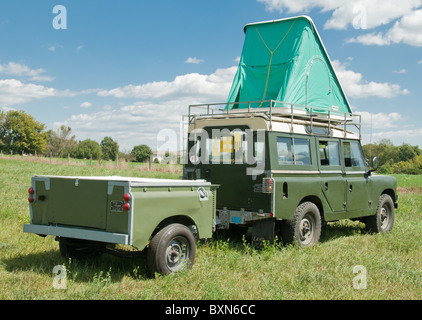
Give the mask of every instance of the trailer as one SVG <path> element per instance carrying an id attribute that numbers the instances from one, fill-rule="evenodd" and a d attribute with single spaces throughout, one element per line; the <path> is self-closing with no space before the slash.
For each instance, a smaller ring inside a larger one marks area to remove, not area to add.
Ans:
<path id="1" fill-rule="evenodd" d="M 30 223 L 23 226 L 23 231 L 44 236 L 51 235 L 59 241 L 61 253 L 65 255 L 90 255 L 103 252 L 112 245 L 129 245 L 142 252 L 148 245 L 147 259 L 149 267 L 154 271 L 164 274 L 174 272 L 186 265 L 194 264 L 196 248 L 195 239 L 211 238 L 215 221 L 215 207 L 216 187 L 203 180 L 190 181 L 186 180 L 154 179 L 113 176 L 109 177 L 87 176 L 74 177 L 68 176 L 34 176 L 29 191 Z"/>

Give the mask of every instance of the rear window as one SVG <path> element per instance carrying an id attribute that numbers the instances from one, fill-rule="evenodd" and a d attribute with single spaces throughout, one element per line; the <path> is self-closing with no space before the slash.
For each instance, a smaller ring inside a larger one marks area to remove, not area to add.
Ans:
<path id="1" fill-rule="evenodd" d="M 258 137 L 249 128 L 247 133 L 244 131 L 238 129 L 230 131 L 226 129 L 220 131 L 216 129 L 213 133 L 213 137 L 209 137 L 207 133 L 202 136 L 198 136 L 196 143 L 195 157 L 191 158 L 197 160 L 192 162 L 197 162 L 202 157 L 205 164 L 250 164 L 263 163 L 265 154 L 265 136 L 263 135 Z"/>

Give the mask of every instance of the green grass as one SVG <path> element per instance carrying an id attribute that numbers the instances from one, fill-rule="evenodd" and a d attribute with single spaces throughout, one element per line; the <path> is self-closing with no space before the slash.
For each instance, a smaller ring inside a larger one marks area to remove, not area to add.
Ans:
<path id="1" fill-rule="evenodd" d="M 396 213 L 395 226 L 389 234 L 367 234 L 361 223 L 347 220 L 329 224 L 323 231 L 321 242 L 312 248 L 304 249 L 293 246 L 281 247 L 267 247 L 260 251 L 252 249 L 249 242 L 244 239 L 232 240 L 220 235 L 207 242 L 198 242 L 196 261 L 192 270 L 165 277 L 159 275 L 155 278 L 149 277 L 145 261 L 141 259 L 133 260 L 104 255 L 99 258 L 84 261 L 64 259 L 59 253 L 57 243 L 52 236 L 44 238 L 22 232 L 22 225 L 30 220 L 26 193 L 33 174 L 75 175 L 116 175 L 145 177 L 178 178 L 181 171 L 170 172 L 160 171 L 142 171 L 136 168 L 117 169 L 110 167 L 96 167 L 42 163 L 18 160 L 0 159 L 0 300 L 11 299 L 171 299 L 179 300 L 198 299 L 287 299 L 422 299 L 422 253 L 421 249 L 422 219 L 422 195 L 420 191 L 422 176 L 397 175 L 400 191 L 400 206 Z M 67 272 L 66 290 L 53 288 L 53 268 L 57 265 L 65 265 Z M 367 289 L 357 289 L 353 288 L 353 280 L 361 273 L 354 273 L 355 266 L 363 266 L 367 273 Z"/>

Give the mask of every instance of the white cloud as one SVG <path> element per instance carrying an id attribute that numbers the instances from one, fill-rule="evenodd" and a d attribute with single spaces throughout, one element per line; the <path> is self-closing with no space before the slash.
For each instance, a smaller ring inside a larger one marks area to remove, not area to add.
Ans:
<path id="1" fill-rule="evenodd" d="M 400 122 L 403 118 L 401 114 L 394 112 L 388 114 L 384 113 L 379 113 L 373 114 L 369 112 L 363 111 L 358 111 L 354 113 L 360 115 L 361 115 L 362 124 L 363 126 L 372 127 L 373 129 L 377 129 L 396 128 L 402 125 Z"/>
<path id="2" fill-rule="evenodd" d="M 360 43 L 366 45 L 376 45 L 380 46 L 389 45 L 390 41 L 380 32 L 377 33 L 373 32 L 374 33 L 370 33 L 362 35 L 361 35 L 355 38 L 350 38 L 345 41 L 348 43 Z"/>
<path id="3" fill-rule="evenodd" d="M 401 95 L 405 95 L 411 93 L 406 89 L 402 89 L 400 85 L 387 83 L 380 83 L 372 81 L 369 82 L 364 80 L 362 74 L 346 69 L 346 65 L 335 59 L 332 63 L 338 77 L 347 96 L 355 98 L 364 98 L 371 97 L 388 98 L 392 98 Z"/>
<path id="4" fill-rule="evenodd" d="M 403 74 L 407 73 L 407 70 L 405 69 L 402 69 L 398 70 L 393 70 L 393 73 L 399 74 Z"/>
<path id="5" fill-rule="evenodd" d="M 60 90 L 30 83 L 26 84 L 18 80 L 14 79 L 6 79 L 4 80 L 0 80 L 0 105 L 7 106 L 14 106 L 34 100 L 48 97 L 59 96 L 72 96 L 76 94 L 68 90 Z"/>
<path id="6" fill-rule="evenodd" d="M 422 7 L 422 0 L 402 0 L 398 2 L 394 0 L 299 0 L 295 1 L 287 0 L 256 0 L 265 4 L 266 8 L 270 11 L 276 10 L 280 12 L 286 11 L 291 14 L 301 14 L 318 9 L 322 12 L 331 12 L 331 17 L 325 22 L 324 29 L 346 29 L 350 26 L 356 29 L 371 29 L 394 22 L 394 24 L 387 32 L 374 32 L 358 36 L 347 40 L 348 43 L 361 43 L 365 45 L 388 45 L 396 43 L 404 43 L 413 46 L 422 46 Z"/>
<path id="7" fill-rule="evenodd" d="M 36 99 L 54 96 L 58 93 L 55 89 L 46 87 L 41 85 L 29 84 L 25 84 L 18 80 L 14 79 L 8 79 L 4 80 L 0 80 L 0 105 L 15 105 L 27 102 Z"/>
<path id="8" fill-rule="evenodd" d="M 100 90 L 98 93 L 99 96 L 113 96 L 117 98 L 157 99 L 168 99 L 172 100 L 186 98 L 191 99 L 192 103 L 211 101 L 223 101 L 227 98 L 237 67 L 229 67 L 231 68 L 217 69 L 212 75 L 205 75 L 194 73 L 178 76 L 171 82 L 165 81 L 161 81 L 138 85 L 129 85 L 109 90 Z"/>
<path id="9" fill-rule="evenodd" d="M 330 19 L 325 23 L 325 28 L 330 29 L 346 29 L 348 25 L 353 25 L 360 18 L 366 19 L 366 28 L 372 28 L 387 24 L 392 21 L 408 14 L 422 5 L 422 0 L 401 0 L 399 4 L 394 0 L 368 0 L 364 1 L 360 0 L 298 0 L 294 1 L 288 0 L 256 0 L 265 4 L 266 8 L 270 11 L 278 11 L 281 13 L 285 11 L 290 14 L 300 14 L 307 13 L 311 10 L 318 9 L 322 12 L 332 12 Z"/>
<path id="10" fill-rule="evenodd" d="M 392 28 L 390 28 L 387 32 L 383 33 L 382 32 L 365 34 L 355 38 L 351 38 L 346 41 L 349 43 L 361 43 L 365 45 L 388 45 L 400 43 L 404 43 L 413 46 L 418 47 L 422 47 L 422 9 L 418 9 L 404 16 L 398 21 L 395 22 Z"/>
<path id="11" fill-rule="evenodd" d="M 205 61 L 201 60 L 203 59 L 199 59 L 195 57 L 188 57 L 186 61 L 185 62 L 185 63 L 192 64 L 199 64 Z"/>
<path id="12" fill-rule="evenodd" d="M 418 145 L 422 148 L 422 142 L 420 137 L 422 136 L 422 128 L 409 124 L 409 116 L 404 116 L 397 112 L 386 113 L 382 112 L 377 113 L 373 113 L 365 111 L 358 111 L 354 114 L 360 114 L 362 122 L 362 144 L 377 143 L 386 138 L 390 140 L 396 145 L 400 145 L 403 143 L 408 143 L 412 145 Z"/>
<path id="13" fill-rule="evenodd" d="M 419 145 L 420 148 L 422 145 L 420 138 L 422 135 L 422 128 L 411 128 L 407 129 L 405 128 L 403 129 L 393 129 L 388 131 L 384 130 L 376 132 L 372 132 L 372 134 L 366 133 L 362 135 L 362 143 L 367 144 L 371 142 L 374 143 L 374 142 L 379 143 L 383 139 L 387 138 L 391 140 L 395 145 L 400 145 L 403 143 L 407 143 L 411 145 Z"/>
<path id="14" fill-rule="evenodd" d="M 64 48 L 64 46 L 58 43 L 56 43 L 52 45 L 46 45 L 48 46 L 48 50 L 53 52 L 57 50 L 55 49 L 60 49 Z"/>
<path id="15" fill-rule="evenodd" d="M 52 81 L 53 77 L 45 75 L 43 74 L 47 72 L 45 70 L 41 68 L 37 69 L 31 69 L 27 66 L 23 64 L 13 62 L 9 62 L 9 63 L 1 65 L 0 66 L 0 74 L 4 74 L 8 75 L 13 76 L 25 77 L 32 81 Z"/>
<path id="16" fill-rule="evenodd" d="M 80 104 L 80 107 L 83 108 L 90 108 L 92 105 L 92 103 L 88 102 L 84 102 Z"/>
<path id="17" fill-rule="evenodd" d="M 421 64 L 422 64 L 422 60 L 420 60 L 416 63 Z"/>

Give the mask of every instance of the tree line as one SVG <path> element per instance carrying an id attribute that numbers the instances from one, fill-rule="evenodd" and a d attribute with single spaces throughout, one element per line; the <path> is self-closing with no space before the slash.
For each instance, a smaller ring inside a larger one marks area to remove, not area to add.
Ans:
<path id="1" fill-rule="evenodd" d="M 69 157 L 83 159 L 108 160 L 125 159 L 126 161 L 145 162 L 149 160 L 152 154 L 151 148 L 144 144 L 135 146 L 130 153 L 120 152 L 118 143 L 108 136 L 104 137 L 100 143 L 94 140 L 88 139 L 77 141 L 76 136 L 72 134 L 71 127 L 62 125 L 58 130 L 46 130 L 45 124 L 35 120 L 33 116 L 21 111 L 11 110 L 6 112 L 0 111 L 0 150 L 4 153 L 23 154 L 33 154 L 60 157 Z"/>
<path id="2" fill-rule="evenodd" d="M 363 150 L 366 157 L 371 158 L 378 155 L 379 161 L 379 168 L 377 172 L 385 174 L 422 174 L 422 151 L 418 146 L 414 146 L 404 143 L 400 146 L 396 146 L 388 139 L 383 139 L 378 143 L 367 144 L 363 146 Z"/>

